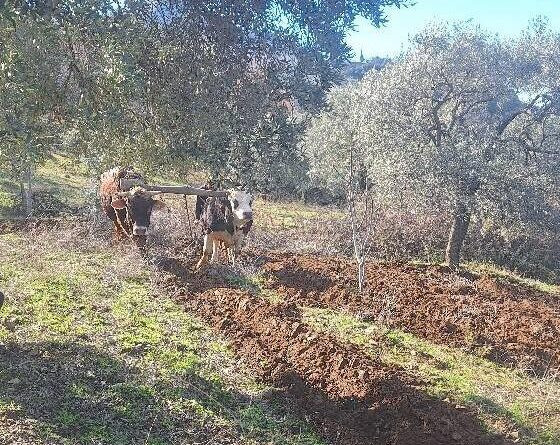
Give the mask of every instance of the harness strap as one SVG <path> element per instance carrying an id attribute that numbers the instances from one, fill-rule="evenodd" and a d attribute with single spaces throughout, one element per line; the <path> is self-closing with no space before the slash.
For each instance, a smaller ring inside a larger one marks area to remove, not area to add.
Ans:
<path id="1" fill-rule="evenodd" d="M 127 236 L 128 237 L 132 239 L 133 235 L 128 233 L 128 231 L 123 224 L 119 215 L 119 212 L 115 208 L 115 212 L 117 219 L 117 221 L 119 225 L 122 230 Z M 126 205 L 125 209 L 126 214 L 125 221 L 129 226 L 131 221 L 130 216 L 128 209 L 128 205 Z M 128 202 L 126 199 L 126 203 L 128 204 Z"/>

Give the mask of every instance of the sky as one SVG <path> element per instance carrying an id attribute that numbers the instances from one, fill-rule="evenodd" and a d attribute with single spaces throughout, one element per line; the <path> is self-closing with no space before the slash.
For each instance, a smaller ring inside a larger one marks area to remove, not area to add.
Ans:
<path id="1" fill-rule="evenodd" d="M 515 36 L 528 25 L 531 20 L 540 16 L 547 17 L 551 28 L 560 31 L 560 0 L 414 0 L 416 4 L 407 8 L 386 8 L 387 24 L 377 29 L 366 20 L 360 17 L 356 20 L 356 30 L 349 33 L 346 40 L 353 50 L 357 61 L 362 50 L 365 58 L 376 56 L 389 57 L 397 55 L 401 50 L 406 48 L 409 37 L 421 30 L 429 23 L 435 21 L 444 21 L 451 22 L 469 20 L 480 25 L 487 30 L 505 36 Z"/>

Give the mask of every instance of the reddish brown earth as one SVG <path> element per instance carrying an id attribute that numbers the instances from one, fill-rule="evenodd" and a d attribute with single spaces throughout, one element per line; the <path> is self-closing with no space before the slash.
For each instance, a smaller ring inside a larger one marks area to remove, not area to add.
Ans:
<path id="1" fill-rule="evenodd" d="M 159 281 L 177 301 L 206 320 L 218 331 L 229 339 L 236 353 L 246 361 L 257 377 L 279 389 L 272 397 L 287 404 L 298 414 L 310 420 L 315 426 L 318 433 L 330 443 L 347 445 L 386 444 L 412 445 L 451 444 L 499 444 L 510 443 L 501 437 L 487 436 L 471 412 L 434 398 L 422 392 L 421 385 L 399 368 L 389 367 L 373 359 L 358 348 L 341 342 L 329 335 L 317 332 L 303 322 L 299 308 L 293 303 L 274 304 L 229 285 L 224 279 L 205 274 L 195 276 L 190 272 L 194 265 L 194 258 L 185 264 L 173 259 L 159 263 Z"/>
<path id="2" fill-rule="evenodd" d="M 367 287 L 361 295 L 356 291 L 357 268 L 350 260 L 302 255 L 275 254 L 268 257 L 263 268 L 269 279 L 267 284 L 294 303 L 319 307 L 344 308 L 365 318 L 377 319 L 381 316 L 385 323 L 439 343 L 473 349 L 495 361 L 521 367 L 541 375 L 560 371 L 560 296 L 543 293 L 530 288 L 494 278 L 469 274 L 458 275 L 441 266 L 396 265 L 374 264 L 367 267 Z"/>

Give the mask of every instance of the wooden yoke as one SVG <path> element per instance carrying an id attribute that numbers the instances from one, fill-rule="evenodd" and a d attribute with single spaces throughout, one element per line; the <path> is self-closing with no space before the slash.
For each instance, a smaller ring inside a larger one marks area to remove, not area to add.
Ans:
<path id="1" fill-rule="evenodd" d="M 195 195 L 205 197 L 228 197 L 228 191 L 223 191 L 209 190 L 192 187 L 186 185 L 176 186 L 159 186 L 155 185 L 151 186 L 139 179 L 135 179 L 121 178 L 119 185 L 121 190 L 125 191 L 129 190 L 133 187 L 142 187 L 149 191 L 157 191 L 163 193 L 167 193 L 189 195 Z"/>

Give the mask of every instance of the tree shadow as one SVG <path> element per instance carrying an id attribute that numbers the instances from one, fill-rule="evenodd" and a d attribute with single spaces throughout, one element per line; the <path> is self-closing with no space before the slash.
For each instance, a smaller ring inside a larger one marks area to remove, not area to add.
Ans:
<path id="1" fill-rule="evenodd" d="M 431 396 L 405 383 L 397 376 L 390 377 L 376 388 L 367 392 L 358 398 L 343 397 L 336 399 L 328 396 L 326 392 L 310 386 L 299 374 L 291 372 L 281 376 L 277 384 L 283 388 L 271 394 L 271 399 L 290 401 L 296 413 L 310 417 L 322 436 L 332 443 L 348 445 L 362 445 L 366 444 L 387 445 L 391 444 L 408 445 L 460 445 L 513 445 L 514 442 L 500 435 L 489 433 L 473 413 Z"/>
<path id="2" fill-rule="evenodd" d="M 241 294 L 230 294 L 231 287 L 219 289 L 211 279 L 199 280 L 204 285 L 189 281 L 189 275 L 180 265 L 175 264 L 166 270 L 178 272 L 171 281 L 176 282 L 187 281 L 188 291 L 178 290 L 177 298 L 184 301 L 186 308 L 191 309 L 210 322 L 231 340 L 238 354 L 250 363 L 258 377 L 280 389 L 273 390 L 269 398 L 298 416 L 310 419 L 327 443 L 350 445 L 378 444 L 423 445 L 479 444 L 494 445 L 514 443 L 503 436 L 489 433 L 474 413 L 427 394 L 405 371 L 375 362 L 358 348 L 346 344 L 326 335 L 316 333 L 301 322 L 301 313 L 289 305 L 276 305 Z"/>
<path id="3" fill-rule="evenodd" d="M 205 443 L 222 444 L 243 443 L 243 437 L 249 436 L 257 443 L 269 443 L 273 431 L 268 429 L 272 423 L 265 413 L 268 409 L 266 402 L 250 400 L 246 395 L 212 380 L 208 380 L 193 372 L 168 380 L 160 379 L 155 381 L 142 375 L 138 369 L 92 346 L 81 346 L 68 343 L 41 342 L 0 346 L 0 416 L 8 427 L 3 429 L 5 444 L 23 440 L 27 443 L 34 443 L 40 438 L 60 443 L 94 443 L 115 445 L 136 443 L 149 444 Z M 255 409 L 257 413 L 257 423 L 265 426 L 248 430 L 247 424 L 255 421 Z M 252 419 L 247 420 L 245 414 L 250 406 Z M 36 425 L 27 432 L 21 425 Z M 219 413 L 220 421 L 213 415 Z"/>

